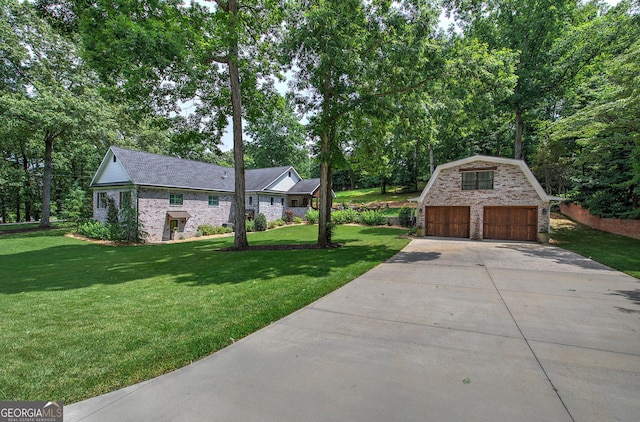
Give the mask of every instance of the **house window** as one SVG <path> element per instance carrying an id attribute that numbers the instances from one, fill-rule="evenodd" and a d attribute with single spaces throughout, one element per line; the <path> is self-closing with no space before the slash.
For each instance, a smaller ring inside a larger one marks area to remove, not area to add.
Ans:
<path id="1" fill-rule="evenodd" d="M 462 190 L 489 190 L 493 189 L 493 185 L 494 171 L 480 171 L 478 172 L 462 172 Z"/>
<path id="2" fill-rule="evenodd" d="M 284 198 L 281 198 L 281 205 L 284 206 L 285 200 Z"/>
<path id="3" fill-rule="evenodd" d="M 219 205 L 219 197 L 214 195 L 209 195 L 208 200 L 208 205 L 211 207 L 218 207 Z"/>
<path id="4" fill-rule="evenodd" d="M 169 204 L 172 205 L 176 206 L 183 205 L 183 194 L 170 194 L 169 197 Z"/>
<path id="5" fill-rule="evenodd" d="M 120 209 L 124 208 L 128 208 L 131 207 L 131 197 L 132 199 L 131 191 L 127 191 L 123 192 L 120 192 L 119 205 Z"/>
<path id="6" fill-rule="evenodd" d="M 249 196 L 249 205 L 252 205 L 253 203 L 253 197 L 251 196 Z"/>
<path id="7" fill-rule="evenodd" d="M 117 162 L 117 159 L 115 155 L 113 157 L 113 161 L 114 163 Z"/>
<path id="8" fill-rule="evenodd" d="M 270 199 L 270 205 L 273 205 L 274 203 L 274 199 L 272 196 Z"/>
<path id="9" fill-rule="evenodd" d="M 103 208 L 103 209 L 107 208 L 107 193 L 105 192 L 99 192 L 97 195 L 97 207 L 99 208 Z"/>
<path id="10" fill-rule="evenodd" d="M 288 177 L 291 177 L 291 171 L 288 172 Z"/>
<path id="11" fill-rule="evenodd" d="M 298 205 L 298 200 L 294 199 L 292 200 L 291 201 L 291 206 L 293 207 L 297 207 Z"/>

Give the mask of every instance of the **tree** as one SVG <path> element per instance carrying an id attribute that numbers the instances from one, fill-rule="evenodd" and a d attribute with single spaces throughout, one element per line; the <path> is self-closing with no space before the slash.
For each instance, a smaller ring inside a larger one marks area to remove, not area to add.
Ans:
<path id="1" fill-rule="evenodd" d="M 20 77 L 11 81 L 14 89 L 1 93 L 0 98 L 0 111 L 17 126 L 27 127 L 30 138 L 39 138 L 44 145 L 42 188 L 42 212 L 40 227 L 50 226 L 51 191 L 54 141 L 59 140 L 108 138 L 114 134 L 111 107 L 103 101 L 98 92 L 99 83 L 96 76 L 86 66 L 80 57 L 76 44 L 56 34 L 47 23 L 37 17 L 31 5 L 8 0 L 2 7 L 2 38 L 17 40 L 17 44 L 11 48 L 12 53 L 4 65 Z M 11 38 L 10 34 L 4 35 L 5 30 L 20 36 Z"/>
<path id="2" fill-rule="evenodd" d="M 479 39 L 488 44 L 491 49 L 508 49 L 518 55 L 516 74 L 518 78 L 514 91 L 506 103 L 514 115 L 514 157 L 523 160 L 523 138 L 526 126 L 525 116 L 550 95 L 559 92 L 615 39 L 618 34 L 616 27 L 606 15 L 600 15 L 603 11 L 600 4 L 594 3 L 583 4 L 577 0 L 449 0 L 444 3 L 455 12 L 465 31 L 466 36 Z M 590 37 L 584 38 L 586 32 L 578 29 L 584 25 L 599 27 L 599 31 L 588 31 Z"/>
<path id="3" fill-rule="evenodd" d="M 331 243 L 331 232 L 328 228 L 331 210 L 332 173 L 335 166 L 345 163 L 341 145 L 350 140 L 345 138 L 349 124 L 348 114 L 360 108 L 371 110 L 383 102 L 385 98 L 398 93 L 420 88 L 433 79 L 433 69 L 437 59 L 436 48 L 430 36 L 436 20 L 435 10 L 422 2 L 392 2 L 384 1 L 364 2 L 357 0 L 340 1 L 328 0 L 312 2 L 301 0 L 294 7 L 288 21 L 288 59 L 295 76 L 293 87 L 300 94 L 296 99 L 301 110 L 311 115 L 309 128 L 317 144 L 317 153 L 320 163 L 320 202 L 318 245 L 325 246 Z"/>
<path id="4" fill-rule="evenodd" d="M 247 0 L 239 2 L 235 0 L 215 0 L 215 5 L 212 17 L 212 37 L 205 39 L 210 62 L 225 66 L 231 102 L 231 110 L 234 145 L 235 189 L 234 198 L 235 232 L 234 247 L 238 249 L 246 249 L 248 245 L 246 233 L 245 204 L 245 174 L 243 132 L 243 90 L 245 99 L 257 93 L 260 77 L 268 77 L 273 69 L 269 59 L 270 45 L 277 36 L 283 10 L 278 2 L 267 0 Z"/>
<path id="5" fill-rule="evenodd" d="M 571 93 L 564 98 L 563 107 L 558 109 L 559 118 L 545 127 L 545 140 L 538 149 L 534 169 L 542 173 L 546 183 L 555 187 L 562 184 L 568 185 L 570 198 L 580 203 L 594 214 L 606 217 L 631 218 L 640 218 L 640 126 L 637 121 L 640 114 L 640 91 L 638 83 L 640 64 L 637 58 L 640 53 L 640 27 L 637 13 L 618 16 L 618 22 L 623 34 L 615 43 L 620 48 L 614 53 L 603 56 L 596 66 L 589 69 L 590 74 L 574 87 Z"/>
<path id="6" fill-rule="evenodd" d="M 293 165 L 298 171 L 302 170 L 308 157 L 306 145 L 305 129 L 296 116 L 290 103 L 284 97 L 277 95 L 265 108 L 265 112 L 253 120 L 248 121 L 245 129 L 250 138 L 245 144 L 245 151 L 253 160 L 253 165 L 257 168 L 274 167 L 288 165 Z"/>

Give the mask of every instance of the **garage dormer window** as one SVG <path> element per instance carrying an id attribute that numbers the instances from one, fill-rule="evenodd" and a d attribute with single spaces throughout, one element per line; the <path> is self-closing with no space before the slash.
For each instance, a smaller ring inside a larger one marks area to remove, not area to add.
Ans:
<path id="1" fill-rule="evenodd" d="M 462 190 L 493 190 L 494 171 L 466 171 L 462 173 Z"/>

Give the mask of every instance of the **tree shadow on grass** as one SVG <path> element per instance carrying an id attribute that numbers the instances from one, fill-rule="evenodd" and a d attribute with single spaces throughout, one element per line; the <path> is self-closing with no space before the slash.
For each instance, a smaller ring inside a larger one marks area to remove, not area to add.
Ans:
<path id="1" fill-rule="evenodd" d="M 238 253 L 217 252 L 221 248 L 231 246 L 231 240 L 218 240 L 168 245 L 156 245 L 114 248 L 106 246 L 84 244 L 55 246 L 40 250 L 21 252 L 3 256 L 0 271 L 0 294 L 18 294 L 24 292 L 73 290 L 98 285 L 110 285 L 157 277 L 170 277 L 174 282 L 194 286 L 213 284 L 229 284 L 291 276 L 303 278 L 328 276 L 339 269 L 355 263 L 380 262 L 389 258 L 397 251 L 384 245 L 349 245 L 339 248 L 326 249 L 249 251 Z"/>

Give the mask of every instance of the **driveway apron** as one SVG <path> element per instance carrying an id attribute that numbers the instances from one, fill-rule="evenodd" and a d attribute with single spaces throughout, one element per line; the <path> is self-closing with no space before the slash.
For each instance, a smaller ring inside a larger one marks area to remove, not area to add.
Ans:
<path id="1" fill-rule="evenodd" d="M 402 252 L 340 289 L 285 318 L 200 361 L 179 370 L 127 388 L 65 407 L 65 421 L 556 421 L 636 421 L 640 415 L 640 281 L 575 254 L 549 245 L 422 238 L 413 240 Z"/>

